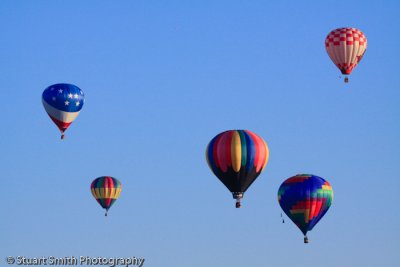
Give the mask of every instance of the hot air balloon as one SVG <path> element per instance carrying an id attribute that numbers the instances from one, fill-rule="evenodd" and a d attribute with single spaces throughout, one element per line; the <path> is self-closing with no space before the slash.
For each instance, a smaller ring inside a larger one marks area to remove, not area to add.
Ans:
<path id="1" fill-rule="evenodd" d="M 313 228 L 325 214 L 331 205 L 333 198 L 333 191 L 331 186 L 327 181 L 320 177 L 308 174 L 300 174 L 289 178 L 283 182 L 278 191 L 278 200 L 281 207 L 285 213 L 298 227 L 304 235 L 304 243 L 308 243 L 307 232 L 312 230 Z"/>
<path id="2" fill-rule="evenodd" d="M 327 36 L 325 40 L 325 47 L 328 54 L 333 62 L 339 69 L 343 75 L 347 75 L 351 74 L 352 71 L 361 60 L 366 50 L 367 46 L 367 40 L 364 34 L 359 30 L 355 28 L 339 28 L 330 32 Z M 349 78 L 346 76 L 344 81 L 347 83 Z"/>
<path id="3" fill-rule="evenodd" d="M 52 85 L 45 89 L 42 95 L 42 102 L 45 109 L 47 113 L 60 130 L 61 134 L 61 139 L 64 139 L 64 133 L 73 121 L 75 120 L 83 106 L 84 102 L 84 94 L 82 90 L 75 85 L 62 83 Z"/>
<path id="4" fill-rule="evenodd" d="M 120 181 L 110 176 L 103 176 L 95 179 L 91 184 L 91 191 L 93 196 L 96 200 L 101 206 L 102 208 L 106 209 L 105 217 L 109 209 L 119 197 L 122 189 L 122 186 Z"/>
<path id="5" fill-rule="evenodd" d="M 230 130 L 221 133 L 214 137 L 207 146 L 206 153 L 206 158 L 209 166 L 212 171 L 225 186 L 231 191 L 236 202 L 236 209 L 241 206 L 240 202 L 244 193 L 260 174 L 266 166 L 269 155 L 269 151 L 266 143 L 261 137 L 250 131 L 246 130 Z"/>

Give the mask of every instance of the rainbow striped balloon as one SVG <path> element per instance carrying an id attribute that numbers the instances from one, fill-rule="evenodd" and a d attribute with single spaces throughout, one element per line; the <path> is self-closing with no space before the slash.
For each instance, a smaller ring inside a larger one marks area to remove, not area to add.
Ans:
<path id="1" fill-rule="evenodd" d="M 261 137 L 250 131 L 246 130 L 230 130 L 221 133 L 214 137 L 208 145 L 206 152 L 206 157 L 209 167 L 224 185 L 232 192 L 233 196 L 237 201 L 236 207 L 240 207 L 240 201 L 244 193 L 260 174 L 266 166 L 269 156 L 269 151 L 266 143 Z"/>
<path id="2" fill-rule="evenodd" d="M 120 195 L 122 188 L 120 181 L 115 178 L 108 176 L 103 176 L 98 178 L 97 178 L 92 182 L 91 187 L 91 191 L 93 196 L 96 200 L 106 211 L 105 216 L 107 216 L 108 209 L 113 205 Z"/>
<path id="3" fill-rule="evenodd" d="M 288 217 L 295 223 L 305 236 L 304 242 L 308 244 L 307 232 L 312 230 L 314 226 L 318 223 L 328 210 L 331 205 L 333 198 L 333 191 L 331 186 L 327 181 L 320 177 L 314 175 L 304 174 L 300 174 L 290 178 L 283 182 L 278 191 L 278 200 L 281 207 Z"/>

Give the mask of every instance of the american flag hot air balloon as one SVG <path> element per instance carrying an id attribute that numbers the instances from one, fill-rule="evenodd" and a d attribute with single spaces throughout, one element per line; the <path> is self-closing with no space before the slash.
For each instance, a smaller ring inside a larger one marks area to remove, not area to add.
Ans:
<path id="1" fill-rule="evenodd" d="M 79 114 L 83 106 L 84 102 L 84 94 L 82 90 L 76 86 L 71 84 L 61 83 L 52 85 L 45 89 L 42 95 L 42 102 L 44 107 L 46 111 L 49 116 L 59 129 L 61 133 L 61 139 L 64 139 L 64 133 L 70 125 L 76 118 Z"/>

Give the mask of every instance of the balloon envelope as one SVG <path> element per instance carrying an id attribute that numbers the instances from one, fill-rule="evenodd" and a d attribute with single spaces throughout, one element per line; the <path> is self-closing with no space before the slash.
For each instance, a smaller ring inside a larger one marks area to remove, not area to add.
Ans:
<path id="1" fill-rule="evenodd" d="M 314 175 L 304 174 L 300 174 L 290 178 L 283 182 L 278 191 L 278 200 L 281 207 L 285 213 L 298 227 L 304 235 L 316 225 L 325 214 L 331 205 L 333 198 L 333 191 L 331 186 L 327 181 L 320 177 Z"/>
<path id="2" fill-rule="evenodd" d="M 223 184 L 232 192 L 235 199 L 239 199 L 242 198 L 243 194 L 261 173 L 266 166 L 269 156 L 269 151 L 267 145 L 263 139 L 251 131 L 245 130 L 230 130 L 219 134 L 212 139 L 208 145 L 206 151 L 206 158 L 210 168 Z"/>
<path id="3" fill-rule="evenodd" d="M 119 180 L 110 176 L 104 176 L 97 178 L 92 182 L 91 187 L 91 191 L 93 196 L 96 200 L 101 206 L 103 208 L 107 210 L 113 205 L 120 195 L 122 189 L 122 185 Z"/>
<path id="4" fill-rule="evenodd" d="M 349 75 L 361 60 L 366 50 L 367 46 L 367 40 L 364 34 L 359 30 L 355 28 L 339 28 L 330 32 L 327 36 L 325 40 L 325 47 L 327 52 L 331 59 L 334 63 L 344 75 Z"/>
<path id="5" fill-rule="evenodd" d="M 65 131 L 76 118 L 79 114 L 83 106 L 84 102 L 84 94 L 82 90 L 76 86 L 71 84 L 60 83 L 52 85 L 45 89 L 42 95 L 42 102 L 45 109 L 47 113 L 59 129 L 62 134 L 62 138 Z"/>

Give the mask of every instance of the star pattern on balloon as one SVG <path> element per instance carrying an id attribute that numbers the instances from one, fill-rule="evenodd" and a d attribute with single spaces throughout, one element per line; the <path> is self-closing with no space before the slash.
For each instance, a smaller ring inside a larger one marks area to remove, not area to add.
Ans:
<path id="1" fill-rule="evenodd" d="M 80 111 L 84 104 L 84 94 L 81 89 L 74 85 L 70 84 L 55 84 L 45 89 L 42 95 L 42 102 L 46 111 L 52 120 L 57 126 L 62 134 L 61 137 L 64 138 L 64 133 L 80 112 Z"/>

